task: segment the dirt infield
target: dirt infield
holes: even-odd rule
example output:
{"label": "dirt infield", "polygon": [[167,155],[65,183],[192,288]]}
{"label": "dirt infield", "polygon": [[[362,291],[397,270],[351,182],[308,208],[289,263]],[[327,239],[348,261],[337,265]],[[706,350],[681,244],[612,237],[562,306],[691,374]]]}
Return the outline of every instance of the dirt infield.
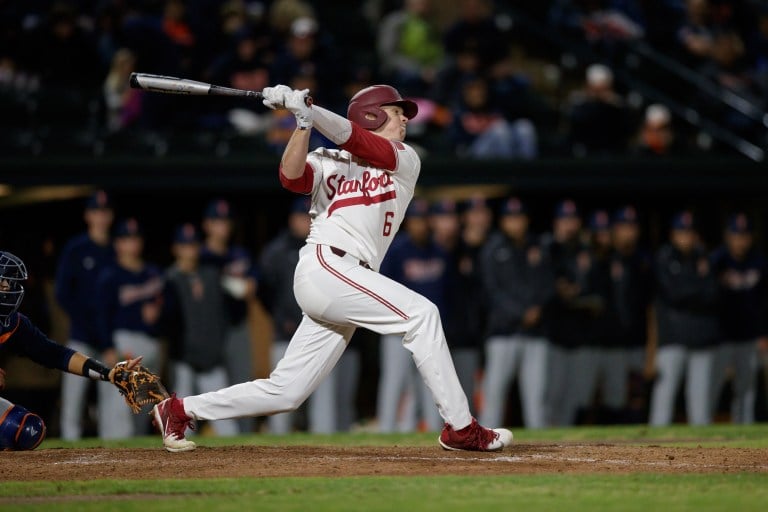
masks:
{"label": "dirt infield", "polygon": [[768,473],[768,449],[693,447],[689,448],[658,445],[639,445],[570,443],[540,444],[517,444],[502,453],[447,452],[437,447],[365,447],[311,446],[270,447],[258,446],[200,448],[192,452],[172,454],[160,449],[45,449],[28,452],[5,452],[0,457],[0,481],[123,479],[154,479],[312,476],[415,475],[487,475],[553,473],[728,473],[751,472]]}

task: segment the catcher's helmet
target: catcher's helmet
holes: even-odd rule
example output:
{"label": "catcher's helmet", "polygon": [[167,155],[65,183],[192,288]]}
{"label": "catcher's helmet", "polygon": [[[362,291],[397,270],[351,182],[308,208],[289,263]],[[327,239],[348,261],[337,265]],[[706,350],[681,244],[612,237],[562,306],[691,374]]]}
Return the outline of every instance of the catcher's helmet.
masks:
{"label": "catcher's helmet", "polygon": [[347,118],[368,130],[375,130],[382,126],[387,120],[387,114],[379,107],[387,105],[396,105],[401,107],[405,116],[411,120],[418,112],[418,105],[412,101],[404,99],[396,89],[388,85],[374,85],[363,89],[354,95],[351,99],[348,107]]}
{"label": "catcher's helmet", "polygon": [[21,259],[8,252],[0,251],[0,324],[8,327],[9,319],[18,309],[22,301],[24,294],[24,288],[22,283],[27,279],[28,275],[24,264]]}

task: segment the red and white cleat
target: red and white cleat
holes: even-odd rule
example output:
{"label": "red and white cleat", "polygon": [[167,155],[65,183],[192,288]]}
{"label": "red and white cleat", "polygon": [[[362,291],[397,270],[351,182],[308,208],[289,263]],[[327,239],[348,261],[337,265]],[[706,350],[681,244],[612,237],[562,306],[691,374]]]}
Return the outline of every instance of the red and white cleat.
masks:
{"label": "red and white cleat", "polygon": [[154,418],[153,423],[161,432],[165,449],[170,452],[180,452],[193,450],[197,447],[195,443],[185,438],[185,432],[188,427],[194,430],[193,419],[186,415],[184,409],[182,400],[176,397],[175,393],[169,398],[164,400],[153,407],[152,413]]}
{"label": "red and white cleat", "polygon": [[472,451],[500,451],[506,446],[512,445],[513,435],[510,430],[501,428],[492,429],[484,428],[473,418],[472,423],[468,426],[460,430],[455,430],[448,424],[446,424],[439,438],[439,442],[443,449],[457,451],[461,450]]}

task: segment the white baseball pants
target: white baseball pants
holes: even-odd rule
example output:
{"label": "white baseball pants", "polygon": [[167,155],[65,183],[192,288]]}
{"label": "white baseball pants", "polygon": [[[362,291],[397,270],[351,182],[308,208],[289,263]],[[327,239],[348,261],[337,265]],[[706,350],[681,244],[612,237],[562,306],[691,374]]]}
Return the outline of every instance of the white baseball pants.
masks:
{"label": "white baseball pants", "polygon": [[391,279],[364,267],[352,255],[338,256],[327,246],[308,244],[301,251],[294,277],[294,290],[297,301],[305,314],[285,354],[268,379],[259,379],[235,385],[216,391],[184,398],[184,406],[187,414],[194,418],[208,420],[265,415],[294,410],[315,390],[336,364],[357,327],[363,327],[380,334],[403,334],[403,346],[409,351],[433,397],[442,418],[458,430],[470,424],[472,419],[467,400],[457,377],[442,327],[437,307],[425,298]]}

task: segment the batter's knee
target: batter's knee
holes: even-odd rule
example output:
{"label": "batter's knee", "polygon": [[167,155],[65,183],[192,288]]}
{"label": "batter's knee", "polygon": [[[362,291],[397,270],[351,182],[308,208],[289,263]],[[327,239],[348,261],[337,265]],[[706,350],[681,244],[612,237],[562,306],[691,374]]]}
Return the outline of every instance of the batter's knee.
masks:
{"label": "batter's knee", "polygon": [[46,433],[46,427],[41,417],[27,410],[23,407],[18,405],[11,405],[3,414],[0,420],[0,449],[14,451],[29,450],[33,450],[44,440]]}
{"label": "batter's knee", "polygon": [[423,297],[412,305],[412,316],[428,320],[440,319],[440,312],[435,304],[426,298]]}

